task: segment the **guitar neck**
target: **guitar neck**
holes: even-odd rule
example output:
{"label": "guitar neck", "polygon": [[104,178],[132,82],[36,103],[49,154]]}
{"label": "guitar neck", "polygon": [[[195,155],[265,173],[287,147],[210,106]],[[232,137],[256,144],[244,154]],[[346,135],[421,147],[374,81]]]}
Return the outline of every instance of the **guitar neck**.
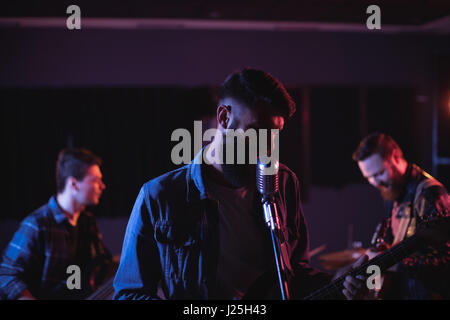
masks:
{"label": "guitar neck", "polygon": [[380,269],[383,272],[403,259],[416,251],[419,244],[419,241],[416,235],[408,238],[384,252],[350,272],[345,274],[326,286],[312,293],[304,298],[304,300],[318,300],[337,299],[341,294],[346,276],[350,275],[354,276],[361,275],[367,275],[367,268],[372,265],[377,265]]}
{"label": "guitar neck", "polygon": [[86,299],[87,300],[112,300],[112,298],[115,292],[113,286],[114,276],[107,281],[99,288]]}

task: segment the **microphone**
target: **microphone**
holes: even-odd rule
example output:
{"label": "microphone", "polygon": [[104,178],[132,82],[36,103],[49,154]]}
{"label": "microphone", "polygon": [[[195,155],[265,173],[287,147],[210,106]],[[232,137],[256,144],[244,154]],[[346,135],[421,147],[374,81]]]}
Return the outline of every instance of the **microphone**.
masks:
{"label": "microphone", "polygon": [[258,158],[256,173],[256,183],[258,192],[262,195],[262,204],[265,222],[270,232],[276,268],[280,289],[281,296],[282,300],[290,300],[289,287],[287,282],[286,267],[278,235],[279,223],[277,207],[275,200],[275,195],[279,190],[279,180],[278,176],[279,166],[279,162],[276,160],[271,163],[263,163]]}
{"label": "microphone", "polygon": [[275,230],[276,227],[277,217],[276,207],[274,199],[275,194],[278,192],[279,188],[278,173],[279,167],[279,163],[276,159],[273,163],[263,163],[258,157],[257,166],[256,179],[256,183],[258,191],[262,196],[263,209],[266,223],[270,229]]}
{"label": "microphone", "polygon": [[258,192],[263,196],[263,201],[268,200],[272,202],[274,195],[278,192],[279,188],[278,172],[279,168],[279,161],[276,160],[272,163],[262,163],[259,158],[257,162],[256,183]]}

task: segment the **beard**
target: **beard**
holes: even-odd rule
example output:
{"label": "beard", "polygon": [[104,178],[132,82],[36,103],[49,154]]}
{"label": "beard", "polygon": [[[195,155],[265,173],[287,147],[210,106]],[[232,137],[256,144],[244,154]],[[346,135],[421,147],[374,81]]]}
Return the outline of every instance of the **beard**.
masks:
{"label": "beard", "polygon": [[229,184],[235,188],[238,188],[251,185],[254,183],[256,186],[256,164],[250,164],[249,149],[246,145],[245,156],[246,154],[244,164],[239,164],[237,160],[237,154],[238,150],[236,141],[234,141],[234,155],[232,163],[227,163],[227,150],[226,146],[227,142],[227,138],[226,135],[223,135],[222,153],[224,161],[221,166],[223,175],[225,179]]}
{"label": "beard", "polygon": [[383,199],[390,201],[394,201],[400,198],[404,194],[406,183],[406,179],[405,175],[402,176],[400,172],[394,167],[391,167],[391,180],[387,183],[382,182],[377,187]]}
{"label": "beard", "polygon": [[227,182],[231,184],[234,188],[238,188],[251,185],[252,181],[256,183],[256,165],[240,164],[223,164],[222,167],[224,177]]}

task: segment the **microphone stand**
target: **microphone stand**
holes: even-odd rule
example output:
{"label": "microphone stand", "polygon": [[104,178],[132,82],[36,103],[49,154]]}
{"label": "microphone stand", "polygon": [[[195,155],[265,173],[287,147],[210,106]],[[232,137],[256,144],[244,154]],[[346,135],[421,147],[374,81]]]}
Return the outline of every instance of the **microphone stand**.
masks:
{"label": "microphone stand", "polygon": [[281,250],[280,245],[278,234],[279,227],[278,224],[278,214],[275,202],[273,197],[263,197],[262,201],[265,221],[270,231],[273,249],[275,260],[279,283],[281,295],[281,300],[289,300],[290,298],[289,290],[288,286],[286,273],[286,269],[283,257]]}

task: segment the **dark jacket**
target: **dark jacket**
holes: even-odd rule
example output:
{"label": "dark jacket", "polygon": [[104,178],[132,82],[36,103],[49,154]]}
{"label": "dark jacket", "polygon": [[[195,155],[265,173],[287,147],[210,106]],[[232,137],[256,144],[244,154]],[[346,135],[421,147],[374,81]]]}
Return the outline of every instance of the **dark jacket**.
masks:
{"label": "dark jacket", "polygon": [[[388,275],[389,284],[383,294],[385,299],[438,299],[442,298],[450,299],[450,240],[437,247],[426,247],[415,254],[405,259],[397,265],[396,272]],[[388,227],[384,236],[384,241],[391,245],[394,239],[391,225],[394,203],[396,204],[398,215],[408,215],[410,219],[405,237],[409,237],[417,231],[417,227],[422,221],[432,218],[450,215],[450,197],[445,187],[435,179],[415,165],[410,163],[406,171],[407,182],[404,195],[395,202],[390,201],[386,203],[389,216],[387,222]]]}
{"label": "dark jacket", "polygon": [[[201,152],[192,163],[147,182],[141,189],[136,201],[129,220],[123,245],[120,265],[114,281],[115,299],[211,299],[214,288],[219,252],[218,221],[218,204],[207,196],[202,176]],[[317,272],[309,266],[307,226],[301,208],[298,178],[286,166],[280,165],[279,176],[280,189],[276,197],[282,233],[280,241],[286,244],[290,265],[289,278],[293,297],[299,297],[309,292],[314,288],[326,283],[331,279],[328,275]],[[268,231],[266,241],[266,251],[268,271],[248,292],[247,298],[270,298],[279,299],[273,254]],[[264,229],[262,207],[257,196],[255,202],[255,213]]]}

